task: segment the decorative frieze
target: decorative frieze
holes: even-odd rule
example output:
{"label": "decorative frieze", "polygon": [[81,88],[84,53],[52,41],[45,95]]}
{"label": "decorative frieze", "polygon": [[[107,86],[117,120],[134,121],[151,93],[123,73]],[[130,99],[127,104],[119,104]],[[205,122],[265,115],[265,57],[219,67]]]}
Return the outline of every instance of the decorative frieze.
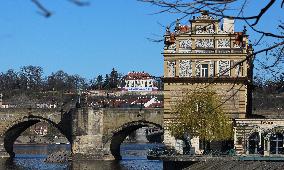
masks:
{"label": "decorative frieze", "polygon": [[200,53],[206,54],[213,53],[216,51],[212,50],[195,50],[191,52]]}
{"label": "decorative frieze", "polygon": [[217,42],[217,47],[220,48],[230,48],[230,39],[218,39]]}
{"label": "decorative frieze", "polygon": [[165,53],[176,53],[176,43],[174,43],[170,45],[165,47]]}
{"label": "decorative frieze", "polygon": [[219,29],[217,33],[220,34],[228,34],[228,33],[220,29]]}
{"label": "decorative frieze", "polygon": [[218,48],[217,53],[226,54],[231,53],[231,50],[229,49],[219,49]]}
{"label": "decorative frieze", "polygon": [[182,77],[191,77],[192,75],[192,64],[191,60],[180,60],[179,69],[179,76]]}
{"label": "decorative frieze", "polygon": [[215,62],[211,61],[209,63],[209,75],[210,77],[214,77],[214,63]]}
{"label": "decorative frieze", "polygon": [[196,39],[195,42],[195,46],[198,48],[214,48],[214,40],[212,39]]}
{"label": "decorative frieze", "polygon": [[240,44],[238,44],[234,43],[233,48],[241,48]]}
{"label": "decorative frieze", "polygon": [[195,75],[196,77],[200,77],[200,74],[201,64],[199,60],[196,60],[195,65],[196,65],[195,70]]}
{"label": "decorative frieze", "polygon": [[214,20],[214,17],[211,16],[207,14],[203,14],[205,15],[201,15],[195,18],[198,20]]}
{"label": "decorative frieze", "polygon": [[230,61],[228,60],[220,60],[219,62],[218,60],[219,75],[222,76],[230,76]]}
{"label": "decorative frieze", "polygon": [[168,49],[175,50],[176,50],[176,43],[174,43],[170,45],[169,44]]}
{"label": "decorative frieze", "polygon": [[192,53],[192,50],[190,49],[179,49],[179,53]]}
{"label": "decorative frieze", "polygon": [[179,44],[179,47],[185,49],[191,49],[192,47],[192,40],[190,39],[186,39],[188,40],[181,40]]}
{"label": "decorative frieze", "polygon": [[214,34],[215,32],[214,25],[212,24],[208,24],[210,25],[196,25],[196,34]]}

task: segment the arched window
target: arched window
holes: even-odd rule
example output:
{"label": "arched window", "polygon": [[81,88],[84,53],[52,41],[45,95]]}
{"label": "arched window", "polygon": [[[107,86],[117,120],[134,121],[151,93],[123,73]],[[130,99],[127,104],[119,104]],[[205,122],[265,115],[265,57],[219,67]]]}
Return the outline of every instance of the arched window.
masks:
{"label": "arched window", "polygon": [[283,150],[283,134],[279,133],[275,133],[277,134],[272,134],[270,138],[270,153],[273,154],[282,154],[284,153]]}
{"label": "arched window", "polygon": [[249,138],[249,146],[248,151],[249,149],[249,154],[258,154],[259,152],[260,145],[259,147],[260,139],[259,134],[256,132],[254,132]]}

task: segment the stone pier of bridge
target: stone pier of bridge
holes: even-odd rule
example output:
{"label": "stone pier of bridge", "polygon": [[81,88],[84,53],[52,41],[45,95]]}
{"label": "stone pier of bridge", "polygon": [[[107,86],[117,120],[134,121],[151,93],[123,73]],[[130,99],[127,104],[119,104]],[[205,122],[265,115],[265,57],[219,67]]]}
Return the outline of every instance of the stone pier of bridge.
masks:
{"label": "stone pier of bridge", "polygon": [[144,127],[163,128],[163,110],[159,108],[155,109],[135,109],[131,108],[127,109],[113,108],[96,109],[88,108],[80,108],[73,117],[72,132],[72,136],[73,142],[72,148],[73,158],[82,159],[120,159],[120,145],[128,135],[140,128]]}

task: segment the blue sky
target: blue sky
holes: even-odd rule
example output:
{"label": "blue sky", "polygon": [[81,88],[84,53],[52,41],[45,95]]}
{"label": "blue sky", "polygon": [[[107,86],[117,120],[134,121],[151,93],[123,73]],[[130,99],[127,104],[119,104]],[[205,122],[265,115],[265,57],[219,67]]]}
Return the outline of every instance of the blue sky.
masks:
{"label": "blue sky", "polygon": [[[178,17],[170,14],[148,15],[158,10],[155,7],[133,0],[97,1],[93,0],[90,7],[78,7],[64,0],[58,1],[41,0],[46,7],[55,14],[48,19],[37,14],[38,9],[30,1],[16,0],[2,0],[0,4],[0,72],[5,71],[10,68],[17,69],[25,65],[37,65],[43,67],[45,74],[50,74],[50,73],[61,69],[71,74],[78,74],[87,78],[91,78],[101,74],[109,73],[113,67],[123,74],[129,71],[145,71],[157,76],[163,75],[163,57],[161,54],[163,47],[163,43],[154,43],[147,40],[147,37],[161,39],[165,30],[160,24],[167,25]],[[242,25],[238,23],[236,30],[242,29]],[[266,22],[261,24],[266,28],[270,25]],[[264,17],[275,17],[275,14],[269,14]]]}

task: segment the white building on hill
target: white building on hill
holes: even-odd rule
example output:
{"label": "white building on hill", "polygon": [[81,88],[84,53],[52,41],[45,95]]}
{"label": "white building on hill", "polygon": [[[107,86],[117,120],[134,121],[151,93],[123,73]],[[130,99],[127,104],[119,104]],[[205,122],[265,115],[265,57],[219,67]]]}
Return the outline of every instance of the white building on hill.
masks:
{"label": "white building on hill", "polygon": [[157,84],[153,77],[149,74],[144,72],[129,72],[126,76],[125,81],[125,85],[122,89],[126,91],[154,91],[158,90]]}

